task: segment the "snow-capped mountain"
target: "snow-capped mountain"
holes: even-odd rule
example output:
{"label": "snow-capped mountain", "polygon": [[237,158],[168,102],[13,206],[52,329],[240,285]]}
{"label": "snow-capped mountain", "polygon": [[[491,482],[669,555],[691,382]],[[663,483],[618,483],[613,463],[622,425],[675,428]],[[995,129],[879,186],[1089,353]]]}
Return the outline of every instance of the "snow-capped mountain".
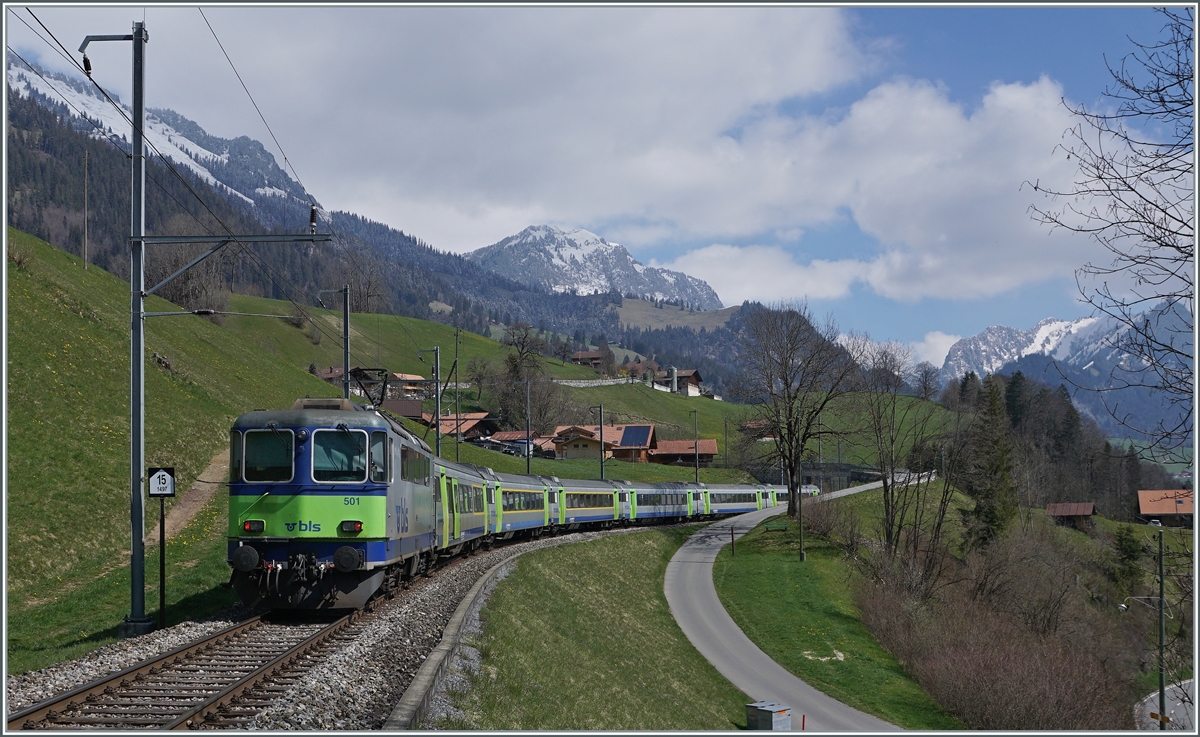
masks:
{"label": "snow-capped mountain", "polygon": [[[159,153],[174,164],[234,200],[256,209],[256,217],[267,224],[275,224],[282,210],[308,209],[310,200],[299,183],[280,168],[275,159],[260,142],[244,136],[229,140],[209,135],[196,123],[170,110],[149,108],[146,113],[145,139],[151,157]],[[108,138],[129,152],[130,123],[89,81],[29,67],[10,53],[8,57],[7,78],[9,90],[22,97],[32,97],[43,106],[61,110],[74,128],[96,138]],[[115,92],[108,95],[122,108],[124,115],[132,118],[132,110],[121,102]],[[295,219],[289,212],[288,221]]]}
{"label": "snow-capped mountain", "polygon": [[1113,350],[1106,341],[1116,335],[1121,327],[1111,318],[1087,317],[1069,321],[1050,318],[1041,321],[1031,329],[1023,330],[1002,326],[992,326],[977,335],[962,339],[951,346],[941,370],[942,382],[957,380],[970,370],[981,377],[998,371],[1007,364],[1033,354],[1041,354],[1079,367],[1088,360],[1095,360],[1097,352]]}
{"label": "snow-capped mountain", "polygon": [[623,294],[632,293],[647,299],[679,301],[701,310],[721,309],[723,305],[715,292],[706,282],[676,271],[646,266],[635,260],[624,247],[583,229],[564,230],[550,225],[530,226],[517,234],[467,254],[467,258],[494,272],[523,283],[534,284],[555,292],[572,292],[582,295],[607,292],[615,288]]}
{"label": "snow-capped mountain", "polygon": [[[1051,318],[1026,331],[995,325],[976,335],[959,341],[951,347],[941,371],[942,382],[957,381],[968,371],[973,371],[981,378],[990,372],[1011,375],[1018,372],[1053,386],[1061,384],[1067,385],[1077,407],[1113,437],[1139,436],[1139,430],[1147,431],[1161,423],[1171,426],[1191,412],[1191,403],[1174,405],[1166,395],[1142,385],[1149,378],[1153,384],[1153,375],[1145,375],[1146,364],[1118,348],[1128,340],[1129,325],[1107,316],[1064,321]],[[1144,312],[1131,322],[1145,325],[1162,345],[1176,345],[1185,356],[1193,353],[1191,322],[1182,305],[1169,306],[1164,302]],[[1165,361],[1178,360],[1164,354]]]}

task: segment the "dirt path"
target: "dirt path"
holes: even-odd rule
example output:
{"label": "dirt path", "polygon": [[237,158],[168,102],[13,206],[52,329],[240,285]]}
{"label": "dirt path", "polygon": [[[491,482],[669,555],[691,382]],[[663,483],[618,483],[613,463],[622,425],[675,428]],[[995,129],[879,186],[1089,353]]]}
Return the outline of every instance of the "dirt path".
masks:
{"label": "dirt path", "polygon": [[[185,495],[184,493],[166,514],[166,537],[171,538],[178,534],[199,511],[220,491],[227,488],[229,473],[229,449],[225,448],[213,458],[209,465],[198,477]],[[159,527],[157,521],[144,540],[147,545],[157,543],[159,536]]]}

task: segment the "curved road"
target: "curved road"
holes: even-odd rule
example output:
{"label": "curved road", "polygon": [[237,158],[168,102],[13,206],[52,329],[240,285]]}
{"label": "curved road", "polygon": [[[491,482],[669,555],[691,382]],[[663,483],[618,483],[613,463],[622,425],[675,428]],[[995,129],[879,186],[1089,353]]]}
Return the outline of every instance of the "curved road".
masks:
{"label": "curved road", "polygon": [[793,732],[801,730],[803,714],[806,729],[824,732],[850,731],[877,732],[899,730],[896,726],[850,707],[815,689],[786,670],[755,645],[740,629],[726,611],[718,598],[712,578],[713,565],[719,549],[730,542],[730,526],[734,526],[734,535],[740,537],[764,519],[785,511],[787,506],[777,506],[748,513],[716,523],[697,532],[677,551],[666,569],[664,590],[671,612],[684,633],[701,654],[736,687],[755,700],[772,701],[791,707]]}

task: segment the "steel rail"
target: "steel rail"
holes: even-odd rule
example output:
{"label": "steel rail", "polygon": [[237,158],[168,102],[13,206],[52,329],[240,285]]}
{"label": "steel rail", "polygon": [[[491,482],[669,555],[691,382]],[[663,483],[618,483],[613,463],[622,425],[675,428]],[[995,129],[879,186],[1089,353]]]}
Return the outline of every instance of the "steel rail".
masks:
{"label": "steel rail", "polygon": [[231,626],[202,639],[183,645],[164,654],[148,659],[124,669],[20,710],[8,716],[6,722],[6,730],[21,730],[27,722],[33,724],[46,718],[48,713],[69,706],[70,702],[84,700],[91,696],[103,694],[105,690],[126,680],[156,670],[176,658],[181,658],[201,649],[217,644],[260,624],[261,616],[257,616]]}
{"label": "steel rail", "polygon": [[327,639],[339,632],[359,617],[357,611],[345,616],[312,635],[285,652],[162,727],[166,730],[189,729],[199,729],[210,714],[215,714],[222,706],[227,704],[235,698],[281,670],[290,666],[296,659]]}

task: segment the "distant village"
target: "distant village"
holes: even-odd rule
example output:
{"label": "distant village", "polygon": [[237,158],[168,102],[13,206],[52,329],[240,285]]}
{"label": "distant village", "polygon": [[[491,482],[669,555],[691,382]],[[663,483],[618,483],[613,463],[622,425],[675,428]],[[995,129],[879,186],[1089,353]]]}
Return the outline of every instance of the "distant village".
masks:
{"label": "distant village", "polygon": [[[562,425],[546,436],[532,434],[527,438],[524,430],[500,430],[500,421],[486,412],[465,412],[460,415],[445,410],[438,423],[442,437],[457,437],[485,448],[506,453],[564,460],[605,458],[630,462],[710,466],[719,452],[718,442],[714,439],[684,440],[658,439],[655,424]],[[382,369],[351,367],[349,374],[349,390],[352,395],[377,401],[383,397],[380,407],[393,414],[433,427],[435,416],[423,410],[423,402],[428,395],[430,379],[420,375],[392,372]],[[659,391],[720,401],[721,397],[702,386],[703,378],[697,369],[662,368],[652,359],[640,359],[621,366],[622,377],[604,383],[644,383]],[[569,357],[572,363],[599,370],[604,355],[599,351],[576,351]],[[310,371],[323,380],[340,388],[343,384],[343,367],[321,368],[311,366]],[[461,389],[470,388],[468,383],[452,384]]]}

